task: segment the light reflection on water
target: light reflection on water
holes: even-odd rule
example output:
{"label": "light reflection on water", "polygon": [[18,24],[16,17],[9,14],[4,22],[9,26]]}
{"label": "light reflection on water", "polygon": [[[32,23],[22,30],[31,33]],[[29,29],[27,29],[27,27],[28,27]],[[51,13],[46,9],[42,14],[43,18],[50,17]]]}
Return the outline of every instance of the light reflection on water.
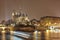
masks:
{"label": "light reflection on water", "polygon": [[52,32],[49,30],[41,32],[40,31],[38,32],[34,32],[33,39],[34,40],[60,40],[60,32],[56,32],[58,33],[52,31]]}
{"label": "light reflection on water", "polygon": [[[33,38],[32,36],[33,40],[60,40],[60,32],[56,33],[54,32],[50,32],[48,29],[47,31],[41,32],[39,31],[38,33],[37,31],[33,33]],[[25,40],[22,38],[18,38],[20,37],[13,36],[13,34],[9,34],[11,35],[7,34],[7,35],[4,33],[2,33],[2,36],[0,38],[2,40]]]}
{"label": "light reflection on water", "polygon": [[54,32],[54,30],[50,31],[49,29],[48,32],[45,32],[46,40],[60,40],[60,32]]}
{"label": "light reflection on water", "polygon": [[18,38],[20,37],[13,36],[13,34],[9,34],[11,35],[3,33],[0,35],[0,40],[25,40],[22,38]]}
{"label": "light reflection on water", "polygon": [[33,34],[33,40],[41,40],[41,32],[35,31]]}
{"label": "light reflection on water", "polygon": [[5,40],[5,33],[2,33],[2,40]]}

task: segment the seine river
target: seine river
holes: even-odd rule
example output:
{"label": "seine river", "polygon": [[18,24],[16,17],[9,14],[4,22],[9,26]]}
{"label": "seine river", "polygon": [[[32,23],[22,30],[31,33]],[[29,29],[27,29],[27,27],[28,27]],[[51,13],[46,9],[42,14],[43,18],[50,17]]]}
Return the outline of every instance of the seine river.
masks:
{"label": "seine river", "polygon": [[[57,32],[50,31],[46,30],[48,31],[41,31],[43,32],[39,31],[36,31],[32,33],[34,35],[31,35],[31,40],[60,40],[60,32],[55,31]],[[0,40],[27,40],[21,37],[14,36],[14,34],[7,34],[4,33],[0,34]],[[19,31],[19,33],[20,33],[20,32]],[[22,32],[22,34],[23,34],[23,33]],[[29,40],[29,39],[28,38],[28,40]]]}

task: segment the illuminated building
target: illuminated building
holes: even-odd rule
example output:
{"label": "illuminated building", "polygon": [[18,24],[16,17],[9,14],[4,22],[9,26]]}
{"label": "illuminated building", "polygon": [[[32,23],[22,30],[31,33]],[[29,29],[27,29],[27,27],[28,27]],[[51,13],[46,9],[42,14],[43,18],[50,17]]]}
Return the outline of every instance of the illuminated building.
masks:
{"label": "illuminated building", "polygon": [[46,17],[41,17],[40,23],[41,27],[43,27],[48,29],[52,28],[50,27],[57,29],[55,28],[60,28],[60,17],[48,16],[44,16]]}
{"label": "illuminated building", "polygon": [[11,26],[8,27],[3,24],[0,24],[0,33],[8,33],[12,31],[13,31],[13,27]]}
{"label": "illuminated building", "polygon": [[17,23],[15,24],[20,24],[18,23],[26,25],[28,21],[29,23],[30,21],[27,15],[28,14],[20,13],[15,12],[17,13],[12,13],[12,16],[13,20]]}

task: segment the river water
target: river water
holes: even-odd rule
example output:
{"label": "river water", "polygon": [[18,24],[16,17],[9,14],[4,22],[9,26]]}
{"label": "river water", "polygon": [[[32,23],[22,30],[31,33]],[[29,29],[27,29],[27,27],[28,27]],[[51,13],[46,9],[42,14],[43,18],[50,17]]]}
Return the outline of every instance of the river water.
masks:
{"label": "river water", "polygon": [[[33,40],[60,40],[60,32],[56,32],[46,31],[37,31],[39,32],[36,31],[31,34],[33,34],[31,38]],[[0,35],[0,40],[26,40],[26,39],[14,36],[12,35],[14,34],[7,34],[3,33],[1,34]]]}
{"label": "river water", "polygon": [[48,30],[44,31],[34,32],[34,39],[32,40],[60,40],[60,32],[56,31],[52,31],[54,30],[50,31],[52,30]]}

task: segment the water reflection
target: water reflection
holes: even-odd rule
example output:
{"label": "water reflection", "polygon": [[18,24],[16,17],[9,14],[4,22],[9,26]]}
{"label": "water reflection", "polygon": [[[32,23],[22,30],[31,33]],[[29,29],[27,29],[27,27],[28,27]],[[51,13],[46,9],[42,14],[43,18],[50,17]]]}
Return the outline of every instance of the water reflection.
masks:
{"label": "water reflection", "polygon": [[2,40],[5,40],[5,33],[2,32]]}
{"label": "water reflection", "polygon": [[39,32],[36,30],[33,34],[33,40],[41,40],[41,32]]}
{"label": "water reflection", "polygon": [[6,34],[5,32],[2,32],[0,36],[0,40],[23,40],[23,38],[18,38],[20,37],[12,36],[14,35],[10,33]]}
{"label": "water reflection", "polygon": [[54,32],[54,30],[50,31],[52,30],[48,30],[48,32],[45,32],[46,40],[60,40],[60,32]]}
{"label": "water reflection", "polygon": [[45,30],[47,31],[40,31],[32,33],[35,34],[33,36],[33,40],[60,40],[60,32],[54,32],[50,30]]}
{"label": "water reflection", "polygon": [[[60,40],[60,32],[56,32],[58,33],[52,31],[52,32],[48,30],[44,31],[37,31],[33,32],[32,39],[33,40]],[[25,40],[25,39],[15,36],[13,36],[13,33],[7,34],[3,32],[2,33],[1,35],[0,33],[0,40]],[[29,40],[29,39],[28,38],[28,40]]]}

